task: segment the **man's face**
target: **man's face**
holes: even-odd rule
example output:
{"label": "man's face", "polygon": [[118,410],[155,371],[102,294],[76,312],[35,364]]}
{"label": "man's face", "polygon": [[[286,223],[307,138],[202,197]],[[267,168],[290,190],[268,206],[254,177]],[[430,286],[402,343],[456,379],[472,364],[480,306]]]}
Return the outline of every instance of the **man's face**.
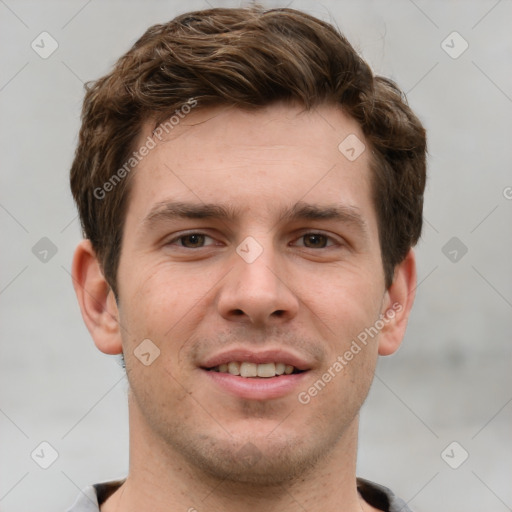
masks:
{"label": "man's face", "polygon": [[[132,429],[141,429],[169,453],[216,476],[244,481],[277,483],[298,475],[356,434],[358,412],[368,392],[376,362],[378,337],[372,338],[339,372],[332,369],[362,331],[374,325],[383,311],[386,296],[376,217],[370,191],[369,150],[351,162],[337,147],[350,133],[365,141],[358,124],[331,105],[308,112],[279,104],[252,112],[222,108],[193,111],[139,165],[134,175],[124,230],[122,252],[117,276],[124,354],[131,391]],[[284,364],[296,367],[293,374],[270,377],[245,377],[211,369],[221,364],[247,362],[242,371],[281,372]],[[333,377],[305,402],[304,395],[331,367]],[[143,364],[134,353],[144,339],[145,363],[161,352],[151,364]],[[139,140],[142,145],[153,128],[148,122]],[[204,210],[202,215],[184,214],[193,209]]]}

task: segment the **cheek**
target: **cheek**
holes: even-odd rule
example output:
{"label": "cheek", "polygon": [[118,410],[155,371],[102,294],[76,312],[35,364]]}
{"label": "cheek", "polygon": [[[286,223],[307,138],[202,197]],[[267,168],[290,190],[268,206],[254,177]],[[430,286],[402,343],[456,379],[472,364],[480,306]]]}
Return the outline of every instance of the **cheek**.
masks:
{"label": "cheek", "polygon": [[189,368],[183,356],[191,335],[201,322],[207,310],[205,303],[211,285],[208,275],[188,272],[179,272],[168,264],[159,264],[149,268],[139,268],[137,275],[124,275],[126,285],[121,296],[120,319],[122,330],[123,348],[127,370],[131,368],[137,373],[146,371],[137,358],[138,348],[144,340],[149,340],[155,345],[154,352],[159,354],[153,365],[161,371],[167,371],[173,374],[185,372]]}
{"label": "cheek", "polygon": [[372,381],[378,354],[378,332],[372,329],[379,318],[382,296],[381,290],[377,287],[369,274],[363,279],[360,273],[352,275],[347,273],[338,279],[329,281],[329,293],[315,296],[307,305],[316,314],[311,316],[317,324],[317,328],[323,335],[329,346],[328,354],[324,366],[319,373],[317,383],[318,393],[322,395],[318,403],[332,403],[345,410],[345,414],[355,414],[367,395]]}
{"label": "cheek", "polygon": [[377,360],[378,352],[377,335],[375,338],[367,340],[363,343],[355,337],[351,337],[343,343],[339,343],[334,356],[320,378],[324,381],[331,378],[329,383],[330,391],[326,397],[330,401],[348,409],[352,409],[356,413],[366,398],[372,382]]}
{"label": "cheek", "polygon": [[338,349],[342,350],[348,340],[355,338],[366,328],[374,324],[379,317],[381,307],[384,294],[384,286],[375,286],[375,279],[369,272],[365,275],[356,269],[352,271],[339,272],[339,277],[334,271],[323,283],[323,290],[314,293],[305,291],[301,297],[306,305],[320,318],[326,328],[327,338],[334,339]]}
{"label": "cheek", "polygon": [[140,323],[155,329],[163,328],[170,329],[183,317],[192,312],[208,288],[208,276],[203,273],[191,273],[174,268],[166,262],[139,271],[137,276],[132,275],[127,277],[131,282],[132,286],[126,289],[125,297],[127,307],[125,316],[130,318],[135,325]]}

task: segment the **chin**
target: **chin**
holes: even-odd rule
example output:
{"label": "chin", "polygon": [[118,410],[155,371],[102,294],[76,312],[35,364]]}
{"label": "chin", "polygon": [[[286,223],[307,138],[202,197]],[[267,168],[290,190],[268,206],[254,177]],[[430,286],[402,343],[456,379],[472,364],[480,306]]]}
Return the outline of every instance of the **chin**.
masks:
{"label": "chin", "polygon": [[[318,445],[319,440],[309,437],[310,445],[290,439],[284,439],[273,443],[267,438],[252,441],[240,441],[236,443],[229,441],[222,442],[217,440],[207,439],[180,447],[180,452],[195,468],[215,479],[234,484],[247,484],[251,485],[275,487],[296,479],[315,468],[318,461],[329,453],[332,444],[324,442]],[[312,444],[314,440],[318,444]]]}

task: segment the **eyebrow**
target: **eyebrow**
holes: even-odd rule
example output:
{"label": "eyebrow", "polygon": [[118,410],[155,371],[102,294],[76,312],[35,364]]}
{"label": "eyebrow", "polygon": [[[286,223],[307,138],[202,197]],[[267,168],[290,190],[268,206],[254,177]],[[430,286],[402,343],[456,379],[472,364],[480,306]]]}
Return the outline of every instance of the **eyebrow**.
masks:
{"label": "eyebrow", "polygon": [[[240,209],[227,205],[208,203],[197,203],[166,201],[155,204],[142,222],[145,227],[149,227],[160,222],[178,219],[207,219],[233,222],[240,214]],[[311,204],[300,201],[294,205],[280,212],[279,219],[286,222],[305,220],[317,221],[322,220],[332,220],[352,225],[361,231],[364,236],[368,234],[367,224],[356,207],[345,205],[325,205]]]}

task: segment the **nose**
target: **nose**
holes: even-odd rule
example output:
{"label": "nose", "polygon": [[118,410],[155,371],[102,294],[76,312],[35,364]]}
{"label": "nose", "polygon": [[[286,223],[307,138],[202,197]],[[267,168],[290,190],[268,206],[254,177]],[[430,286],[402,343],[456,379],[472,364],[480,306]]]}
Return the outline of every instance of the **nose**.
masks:
{"label": "nose", "polygon": [[290,271],[285,267],[286,263],[275,255],[273,249],[267,243],[260,255],[254,259],[244,257],[243,251],[233,254],[233,266],[231,271],[227,274],[219,293],[217,305],[219,313],[226,320],[249,324],[264,326],[278,325],[289,321],[296,316],[299,308],[299,301],[293,289],[293,283],[290,283]]}

